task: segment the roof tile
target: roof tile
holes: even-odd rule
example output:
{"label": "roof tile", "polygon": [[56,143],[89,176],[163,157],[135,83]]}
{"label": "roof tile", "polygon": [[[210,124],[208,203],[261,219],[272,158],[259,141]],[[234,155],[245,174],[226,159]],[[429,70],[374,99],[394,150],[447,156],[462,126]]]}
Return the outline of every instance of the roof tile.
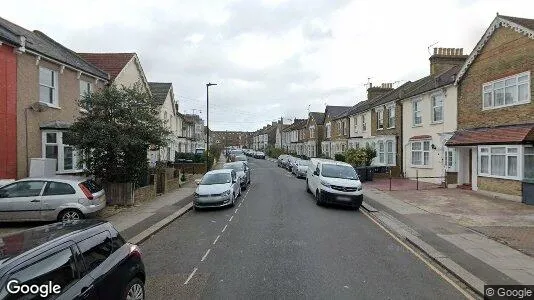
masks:
{"label": "roof tile", "polygon": [[458,130],[449,140],[446,144],[448,146],[464,146],[502,144],[520,144],[526,142],[534,142],[534,124],[522,124],[520,125],[515,125],[503,126],[488,128],[482,128],[463,130]]}
{"label": "roof tile", "polygon": [[134,53],[78,53],[82,58],[110,74],[112,82],[117,76],[124,68],[129,61],[137,54]]}

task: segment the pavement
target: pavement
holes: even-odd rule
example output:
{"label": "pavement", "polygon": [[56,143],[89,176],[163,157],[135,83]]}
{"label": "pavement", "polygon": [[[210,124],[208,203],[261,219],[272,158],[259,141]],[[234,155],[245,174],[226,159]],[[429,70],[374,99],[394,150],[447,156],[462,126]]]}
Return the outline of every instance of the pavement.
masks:
{"label": "pavement", "polygon": [[472,298],[472,294],[423,258],[410,247],[386,231],[363,211],[357,211],[335,207],[320,207],[316,205],[312,196],[306,192],[304,179],[297,179],[268,159],[260,160],[250,158],[249,163],[252,170],[252,185],[238,198],[235,207],[197,211],[190,210],[141,243],[147,275],[147,298],[152,299],[274,299],[451,299]]}
{"label": "pavement", "polygon": [[385,191],[375,188],[384,184],[371,182],[364,184],[364,202],[378,211],[371,214],[383,224],[405,240],[417,247],[439,264],[476,291],[483,293],[484,284],[534,284],[534,257],[530,256],[534,251],[534,207],[511,201],[490,198],[471,191],[456,189],[403,190]]}

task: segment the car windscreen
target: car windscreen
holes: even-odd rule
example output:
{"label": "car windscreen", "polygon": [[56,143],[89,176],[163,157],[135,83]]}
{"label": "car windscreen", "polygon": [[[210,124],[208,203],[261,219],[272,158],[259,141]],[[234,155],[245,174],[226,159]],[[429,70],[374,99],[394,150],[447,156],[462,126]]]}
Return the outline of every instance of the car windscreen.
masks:
{"label": "car windscreen", "polygon": [[204,175],[200,183],[202,185],[206,185],[221,184],[230,183],[231,181],[231,174],[229,173],[214,173],[212,174],[208,174]]}
{"label": "car windscreen", "polygon": [[308,166],[308,163],[310,163],[306,160],[298,160],[297,163],[298,166]]}
{"label": "car windscreen", "polygon": [[349,166],[339,165],[327,164],[323,164],[321,174],[323,177],[338,178],[354,180],[358,180],[358,177],[356,172],[353,167]]}
{"label": "car windscreen", "polygon": [[234,164],[227,164],[223,165],[223,169],[232,169],[236,171],[243,171],[244,169],[244,164],[242,163],[238,163]]}

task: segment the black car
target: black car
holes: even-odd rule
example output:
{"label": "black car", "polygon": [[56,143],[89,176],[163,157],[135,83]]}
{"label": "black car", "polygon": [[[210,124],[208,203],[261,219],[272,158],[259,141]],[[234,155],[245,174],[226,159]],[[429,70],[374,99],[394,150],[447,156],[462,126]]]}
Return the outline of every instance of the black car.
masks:
{"label": "black car", "polygon": [[78,220],[37,227],[14,234],[0,238],[0,299],[34,299],[31,295],[23,296],[29,291],[33,291],[36,297],[66,299],[144,299],[144,292],[145,272],[140,249],[135,245],[126,242],[117,231],[109,222],[97,220]]}

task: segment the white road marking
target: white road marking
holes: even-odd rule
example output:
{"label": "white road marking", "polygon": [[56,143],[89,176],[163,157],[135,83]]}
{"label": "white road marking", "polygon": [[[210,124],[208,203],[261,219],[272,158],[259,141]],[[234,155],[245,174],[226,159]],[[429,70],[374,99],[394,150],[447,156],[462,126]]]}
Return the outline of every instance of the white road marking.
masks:
{"label": "white road marking", "polygon": [[223,233],[226,229],[228,225],[227,226],[226,224],[222,230]]}
{"label": "white road marking", "polygon": [[217,244],[216,243],[220,237],[220,235],[218,235],[214,241],[213,244]]}
{"label": "white road marking", "polygon": [[238,211],[238,207],[236,210],[235,208],[235,213],[239,212]]}
{"label": "white road marking", "polygon": [[239,207],[241,207],[242,203],[241,201],[238,206]]}
{"label": "white road marking", "polygon": [[211,249],[208,249],[207,251],[202,258],[201,261],[202,262],[205,260],[209,253],[210,253]]}
{"label": "white road marking", "polygon": [[196,273],[197,269],[196,266],[194,269],[187,279],[184,283],[184,285],[187,285],[188,283],[194,275]]}
{"label": "white road marking", "polygon": [[468,299],[475,299],[463,289],[459,286],[442,272],[434,266],[425,258],[411,248],[405,243],[396,236],[390,231],[377,221],[368,213],[362,210],[359,210],[373,222],[392,237],[394,239],[408,250],[415,256],[425,263],[428,267],[434,271],[442,278],[454,287],[464,295]]}
{"label": "white road marking", "polygon": [[230,217],[229,222],[231,222],[233,218],[233,216],[231,216],[231,219]]}

